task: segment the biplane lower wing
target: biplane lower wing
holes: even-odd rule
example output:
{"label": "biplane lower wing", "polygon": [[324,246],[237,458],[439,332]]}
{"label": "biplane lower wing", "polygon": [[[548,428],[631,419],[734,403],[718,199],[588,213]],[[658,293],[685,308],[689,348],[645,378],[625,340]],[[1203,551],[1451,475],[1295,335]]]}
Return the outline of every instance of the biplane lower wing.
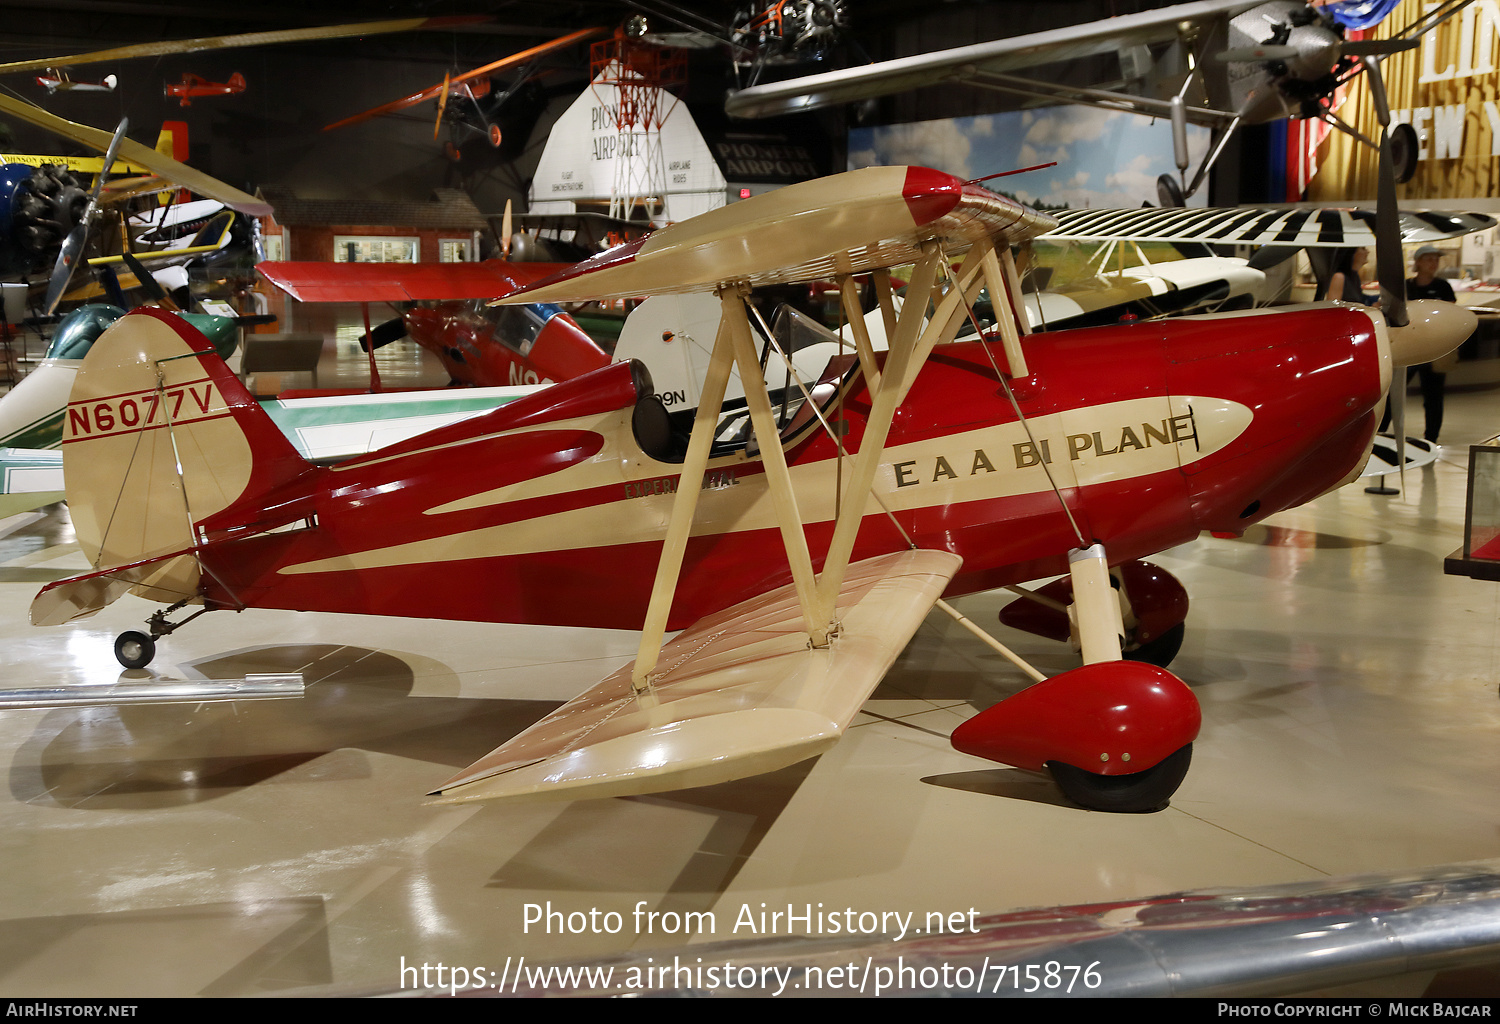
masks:
{"label": "biplane lower wing", "polygon": [[567,264],[517,263],[494,260],[472,263],[406,264],[385,263],[263,262],[256,267],[267,280],[301,302],[390,302],[489,299],[501,296],[561,270]]}
{"label": "biplane lower wing", "polygon": [[719,783],[782,768],[826,751],[836,742],[959,569],[963,559],[946,551],[910,550],[851,564],[839,595],[841,632],[823,649],[810,648],[794,588],[788,584],[695,623],[662,649],[651,691],[639,695],[632,688],[632,666],[626,666],[440,786],[435,801],[575,799],[648,793]]}

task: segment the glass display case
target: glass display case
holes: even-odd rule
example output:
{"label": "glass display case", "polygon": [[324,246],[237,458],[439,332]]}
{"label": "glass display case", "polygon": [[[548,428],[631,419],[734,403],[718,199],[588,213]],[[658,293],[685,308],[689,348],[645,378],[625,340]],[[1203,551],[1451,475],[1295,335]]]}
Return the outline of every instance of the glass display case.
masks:
{"label": "glass display case", "polygon": [[1445,572],[1482,579],[1500,581],[1500,435],[1478,444],[1471,445],[1466,502],[1464,541],[1462,546],[1445,559]]}

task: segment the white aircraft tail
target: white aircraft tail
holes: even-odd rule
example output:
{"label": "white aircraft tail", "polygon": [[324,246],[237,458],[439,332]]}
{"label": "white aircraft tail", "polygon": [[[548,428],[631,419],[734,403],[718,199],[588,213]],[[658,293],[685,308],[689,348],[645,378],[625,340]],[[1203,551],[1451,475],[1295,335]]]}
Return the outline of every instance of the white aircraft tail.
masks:
{"label": "white aircraft tail", "polygon": [[[128,580],[138,595],[169,602],[196,597],[201,567],[195,553],[214,541],[251,530],[270,513],[268,493],[313,470],[217,356],[206,338],[175,314],[144,307],[121,318],[100,337],[78,371],[64,422],[63,447],[67,496],[79,543],[97,573],[129,567]],[[72,603],[68,619],[90,614],[124,591],[118,587],[106,599],[101,593]]]}

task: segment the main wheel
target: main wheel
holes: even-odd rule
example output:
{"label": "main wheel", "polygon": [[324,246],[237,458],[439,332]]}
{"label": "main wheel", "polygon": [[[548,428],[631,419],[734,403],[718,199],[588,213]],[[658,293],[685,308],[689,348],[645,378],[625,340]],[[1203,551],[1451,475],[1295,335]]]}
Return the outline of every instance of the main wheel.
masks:
{"label": "main wheel", "polygon": [[1389,141],[1395,181],[1400,185],[1409,182],[1414,175],[1417,167],[1419,152],[1419,140],[1414,127],[1406,123],[1398,123],[1391,126]]}
{"label": "main wheel", "polygon": [[1178,181],[1169,174],[1161,174],[1157,180],[1156,184],[1159,206],[1164,209],[1185,207],[1185,199],[1182,188]]}
{"label": "main wheel", "polygon": [[1183,780],[1190,765],[1192,746],[1190,742],[1154,766],[1141,772],[1116,776],[1099,775],[1061,762],[1047,762],[1047,766],[1060,788],[1070,800],[1088,809],[1121,813],[1139,813],[1156,811],[1164,808]]}
{"label": "main wheel", "polygon": [[155,641],[150,635],[136,631],[126,631],[118,636],[115,642],[115,655],[119,663],[127,669],[142,669],[153,660],[155,652]]}
{"label": "main wheel", "polygon": [[1165,668],[1171,663],[1179,652],[1185,636],[1185,623],[1180,623],[1152,640],[1123,652],[1123,657],[1128,660],[1139,661]]}

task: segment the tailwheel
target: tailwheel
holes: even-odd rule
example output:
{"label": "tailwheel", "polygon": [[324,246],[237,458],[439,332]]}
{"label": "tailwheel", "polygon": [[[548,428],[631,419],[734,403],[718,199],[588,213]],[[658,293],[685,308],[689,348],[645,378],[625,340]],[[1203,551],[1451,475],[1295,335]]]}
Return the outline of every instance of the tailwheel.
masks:
{"label": "tailwheel", "polygon": [[188,598],[153,613],[148,619],[147,626],[149,632],[127,631],[117,637],[115,643],[115,655],[120,664],[127,669],[140,669],[148,665],[154,658],[156,651],[156,641],[161,637],[168,635],[194,619],[212,609],[208,606],[199,609],[179,622],[169,622],[167,616],[193,602],[197,598]]}
{"label": "tailwheel", "polygon": [[1100,775],[1057,761],[1048,761],[1046,766],[1061,790],[1073,802],[1088,809],[1118,813],[1147,813],[1163,809],[1184,779],[1191,762],[1192,746],[1190,742],[1154,766],[1138,773],[1110,776]]}
{"label": "tailwheel", "polygon": [[154,658],[156,647],[154,637],[138,631],[126,631],[116,638],[114,649],[117,660],[125,669],[140,669],[146,667]]}

